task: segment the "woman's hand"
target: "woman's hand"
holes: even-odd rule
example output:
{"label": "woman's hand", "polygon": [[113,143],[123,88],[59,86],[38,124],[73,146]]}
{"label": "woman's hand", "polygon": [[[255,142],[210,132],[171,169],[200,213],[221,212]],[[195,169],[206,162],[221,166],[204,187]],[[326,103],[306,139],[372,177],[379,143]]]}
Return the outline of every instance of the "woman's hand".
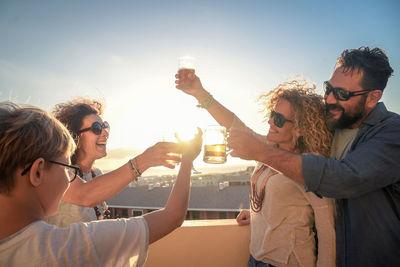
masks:
{"label": "woman's hand", "polygon": [[199,78],[192,71],[188,70],[182,69],[175,76],[176,80],[177,79],[175,82],[176,84],[176,88],[181,90],[186,93],[193,96],[199,100],[202,100],[203,96],[208,97],[208,94],[203,87]]}
{"label": "woman's hand", "polygon": [[199,128],[197,128],[198,131],[194,138],[188,141],[185,141],[181,142],[182,148],[182,162],[187,161],[188,161],[192,162],[199,154],[201,150],[202,144],[202,130]]}
{"label": "woman's hand", "polygon": [[248,210],[241,210],[239,214],[236,218],[236,220],[239,226],[242,226],[250,224],[250,211]]}
{"label": "woman's hand", "polygon": [[182,158],[178,157],[181,152],[182,148],[181,144],[170,142],[157,142],[154,146],[147,148],[143,153],[136,157],[138,167],[136,166],[142,174],[146,170],[151,167],[159,166],[163,166],[171,169],[175,168],[175,164],[172,162],[180,162]]}

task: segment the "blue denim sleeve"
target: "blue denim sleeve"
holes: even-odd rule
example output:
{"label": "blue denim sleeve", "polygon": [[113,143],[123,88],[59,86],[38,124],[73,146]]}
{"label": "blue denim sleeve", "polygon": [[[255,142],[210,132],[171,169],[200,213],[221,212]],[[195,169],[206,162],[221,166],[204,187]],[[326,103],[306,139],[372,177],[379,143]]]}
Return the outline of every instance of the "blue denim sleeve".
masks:
{"label": "blue denim sleeve", "polygon": [[306,154],[302,155],[302,169],[307,191],[311,191],[326,197],[330,197],[339,199],[357,197],[369,192],[400,182],[400,174],[397,173],[400,166],[400,123],[392,123],[389,121],[376,129],[373,127],[365,134],[351,151],[341,160],[337,160],[333,157],[329,158],[312,154]]}
{"label": "blue denim sleeve", "polygon": [[306,185],[305,189],[308,193],[308,191],[317,192],[318,189],[321,182],[325,163],[325,159],[324,157],[309,153],[310,154],[303,154],[302,157],[302,174]]}

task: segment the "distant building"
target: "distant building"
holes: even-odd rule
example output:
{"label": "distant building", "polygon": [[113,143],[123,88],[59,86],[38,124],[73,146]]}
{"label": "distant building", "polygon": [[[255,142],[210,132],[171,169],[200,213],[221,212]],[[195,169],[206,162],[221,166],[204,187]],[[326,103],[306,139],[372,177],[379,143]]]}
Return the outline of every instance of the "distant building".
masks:
{"label": "distant building", "polygon": [[[197,177],[192,180],[192,184],[188,209],[186,219],[230,219],[235,218],[241,209],[249,209],[249,188],[250,174],[230,176],[228,175],[222,175],[209,176]],[[150,184],[138,185],[134,187],[127,187],[118,194],[107,201],[110,210],[113,218],[124,217],[138,216],[164,207],[166,203],[173,185],[172,181],[169,179],[164,182],[157,182]]]}

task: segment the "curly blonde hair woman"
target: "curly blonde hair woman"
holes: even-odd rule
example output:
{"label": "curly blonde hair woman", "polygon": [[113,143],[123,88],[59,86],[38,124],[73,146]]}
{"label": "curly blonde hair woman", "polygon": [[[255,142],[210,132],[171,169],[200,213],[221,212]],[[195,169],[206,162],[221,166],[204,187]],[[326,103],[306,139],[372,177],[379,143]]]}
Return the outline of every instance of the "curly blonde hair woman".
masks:
{"label": "curly blonde hair woman", "polygon": [[[250,258],[247,266],[336,266],[335,256],[334,203],[332,199],[320,198],[311,193],[307,193],[301,185],[261,163],[258,163],[251,178],[250,197],[251,210],[242,210],[238,216],[237,221],[239,225],[250,225]],[[230,135],[234,134],[239,131],[246,132],[248,137],[255,137],[261,142],[267,142],[275,144],[279,148],[295,153],[311,152],[328,155],[331,138],[331,134],[325,124],[325,114],[322,96],[315,94],[313,86],[303,79],[297,79],[283,83],[267,94],[261,95],[259,99],[262,103],[270,127],[267,136],[258,135],[250,129],[233,113],[218,102],[203,87],[198,77],[192,73],[188,74],[181,72],[176,75],[177,88],[197,99],[202,107],[210,113],[218,123],[230,129]],[[242,145],[251,149],[245,141]]]}
{"label": "curly blonde hair woman", "polygon": [[304,79],[299,77],[299,78],[280,84],[273,90],[266,94],[261,95],[258,99],[262,103],[264,107],[262,111],[266,112],[265,121],[268,121],[271,115],[271,112],[277,104],[280,99],[284,99],[291,103],[291,106],[293,114],[293,123],[294,127],[300,130],[302,134],[295,142],[295,149],[302,153],[314,152],[325,156],[329,156],[330,147],[332,135],[327,126],[326,127],[325,112],[325,107],[323,103],[323,97],[315,93],[316,86]]}

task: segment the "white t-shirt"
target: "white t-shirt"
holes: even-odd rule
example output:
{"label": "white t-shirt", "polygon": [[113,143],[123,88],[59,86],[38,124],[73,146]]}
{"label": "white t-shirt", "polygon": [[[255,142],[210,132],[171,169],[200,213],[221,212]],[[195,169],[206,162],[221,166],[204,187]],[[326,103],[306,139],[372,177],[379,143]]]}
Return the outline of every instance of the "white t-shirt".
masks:
{"label": "white t-shirt", "polygon": [[136,218],[97,221],[86,223],[74,223],[68,228],[59,228],[53,225],[50,225],[43,221],[37,221],[27,226],[21,230],[4,239],[0,240],[0,266],[142,266],[147,258],[147,254],[149,235],[147,221],[142,217],[134,217]]}

